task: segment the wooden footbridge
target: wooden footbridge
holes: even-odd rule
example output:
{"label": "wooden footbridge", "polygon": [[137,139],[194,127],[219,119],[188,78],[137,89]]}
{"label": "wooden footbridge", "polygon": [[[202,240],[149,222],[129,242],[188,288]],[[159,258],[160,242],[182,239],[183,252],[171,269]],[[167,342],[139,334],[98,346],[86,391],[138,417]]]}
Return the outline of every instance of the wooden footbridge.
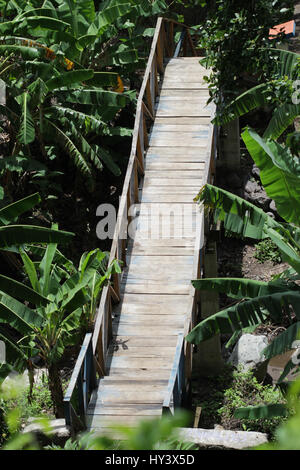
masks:
{"label": "wooden footbridge", "polygon": [[[204,217],[193,200],[202,185],[212,180],[215,157],[215,131],[210,119],[214,114],[214,107],[205,105],[210,94],[202,76],[207,72],[200,64],[188,28],[172,20],[159,18],[157,24],[147,66],[138,100],[131,152],[119,207],[117,222],[109,260],[117,258],[123,261],[122,273],[113,275],[110,284],[104,288],[96,318],[93,332],[86,335],[65,397],[66,423],[74,428],[84,425],[87,429],[107,434],[112,432],[111,427],[117,424],[136,425],[139,420],[150,419],[167,411],[173,413],[175,408],[180,406],[188,393],[192,364],[192,346],[183,339],[195,324],[197,313],[197,297],[190,280],[202,276],[201,259],[204,240]],[[131,209],[135,203],[135,212]]]}

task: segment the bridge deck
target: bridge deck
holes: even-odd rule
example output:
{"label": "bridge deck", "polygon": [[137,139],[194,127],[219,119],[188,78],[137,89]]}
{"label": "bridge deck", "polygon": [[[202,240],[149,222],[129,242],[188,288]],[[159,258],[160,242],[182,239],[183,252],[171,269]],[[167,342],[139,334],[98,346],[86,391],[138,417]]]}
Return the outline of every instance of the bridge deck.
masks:
{"label": "bridge deck", "polygon": [[[140,186],[140,202],[136,228],[127,250],[127,265],[121,279],[121,301],[113,310],[113,339],[106,361],[106,376],[99,381],[98,387],[93,393],[87,411],[87,429],[107,433],[114,424],[135,425],[141,419],[148,419],[161,415],[163,402],[172,367],[179,332],[186,334],[186,325],[190,315],[190,297],[197,222],[199,215],[193,199],[203,184],[212,144],[212,136],[209,131],[212,111],[206,104],[209,94],[203,78],[205,70],[199,63],[199,57],[181,57],[167,61],[159,98],[156,107],[155,121],[149,136],[149,147],[146,155],[144,177]],[[162,215],[159,225],[154,211],[159,208]],[[171,209],[179,211],[173,220],[168,217]],[[187,216],[182,218],[183,211]]]}

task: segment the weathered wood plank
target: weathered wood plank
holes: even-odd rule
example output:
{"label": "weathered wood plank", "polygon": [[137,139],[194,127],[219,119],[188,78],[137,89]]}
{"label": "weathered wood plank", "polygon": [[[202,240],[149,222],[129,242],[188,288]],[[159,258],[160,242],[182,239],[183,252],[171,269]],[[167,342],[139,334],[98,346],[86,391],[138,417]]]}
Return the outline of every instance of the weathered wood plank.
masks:
{"label": "weathered wood plank", "polygon": [[[140,326],[153,325],[153,318],[151,314],[135,314],[137,313],[129,314],[131,313],[125,314],[123,311],[122,314],[114,317],[113,322],[113,326],[116,327],[119,325],[125,325],[125,324],[137,326],[140,325]],[[180,315],[168,314],[170,315],[164,315],[160,320],[160,325],[164,325],[168,326],[171,325],[176,328],[180,328],[183,327],[184,316],[182,314]],[[145,293],[145,287],[138,284],[132,284],[127,287],[129,288],[131,286],[133,291],[132,292],[128,289],[125,290],[125,293],[132,293],[134,294],[139,293]],[[150,288],[146,293],[152,293]],[[162,293],[161,291],[159,292],[153,292],[156,293]],[[139,289],[140,286],[143,289]]]}
{"label": "weathered wood plank", "polygon": [[[140,346],[138,347],[133,347],[129,346],[127,349],[119,348],[117,350],[115,346],[111,346],[109,350],[109,355],[116,355],[114,356],[124,355],[132,357],[151,357],[151,358],[164,356],[165,357],[174,356],[174,347],[167,347],[163,346],[155,347],[157,346],[151,347]],[[112,379],[108,377],[101,381],[106,382],[112,383]],[[136,384],[143,382],[140,380],[135,380],[134,383]],[[126,380],[126,383],[132,383],[134,380]]]}
{"label": "weathered wood plank", "polygon": [[199,98],[199,96],[202,97],[206,97],[207,100],[209,97],[209,92],[206,87],[202,89],[198,90],[188,89],[162,89],[160,94],[160,98],[165,97],[169,99],[173,99],[173,97],[179,98],[180,96],[182,99],[186,98],[195,97]]}
{"label": "weathered wood plank", "polygon": [[153,132],[150,137],[149,142],[152,147],[162,147],[160,146],[169,147],[171,146],[184,147],[188,146],[193,147],[202,147],[206,148],[207,144],[207,132],[200,133],[176,132],[178,133],[170,132]]}
{"label": "weathered wood plank", "polygon": [[[165,246],[144,245],[146,246],[136,246],[132,249],[135,256],[145,255],[148,256],[155,256],[159,255],[163,256],[167,255],[176,256],[188,255],[192,255],[194,250],[193,246],[180,246],[182,247],[174,246],[169,246],[163,245]],[[161,282],[160,280],[157,282]]]}
{"label": "weathered wood plank", "polygon": [[119,404],[117,403],[111,406],[104,405],[99,403],[88,408],[88,414],[92,414],[110,416],[108,415],[117,416],[157,416],[161,415],[161,411],[159,407],[155,404],[139,404],[141,405],[133,404],[127,404],[125,407],[124,404]]}
{"label": "weathered wood plank", "polygon": [[[199,191],[199,186],[200,185],[196,184],[189,186],[182,185],[176,186],[172,186],[168,185],[164,186],[154,186],[150,185],[146,182],[143,187],[142,192],[141,190],[142,195],[157,194],[165,194],[169,195],[170,194],[177,195],[182,193],[182,194],[186,195],[197,194]],[[192,202],[194,201],[193,200],[187,199],[186,202],[196,206],[196,204]],[[167,204],[169,203],[164,203]]]}
{"label": "weathered wood plank", "polygon": [[[127,282],[121,285],[124,292],[129,293],[138,293],[142,294],[147,293],[159,294],[163,293],[174,294],[189,294],[191,287],[189,281],[185,285],[182,283],[162,285],[160,280],[160,284],[155,284],[150,281],[146,281],[145,280],[143,284],[131,282]],[[170,322],[170,318],[165,321]],[[152,319],[149,319],[151,324]]]}
{"label": "weathered wood plank", "polygon": [[144,182],[145,185],[158,186],[188,186],[186,187],[194,186],[198,185],[199,189],[200,189],[203,183],[203,179],[198,177],[192,178],[194,177],[178,178],[174,177],[166,178],[160,177],[162,178],[153,178],[147,174],[145,177]]}
{"label": "weathered wood plank", "polygon": [[141,198],[142,202],[149,203],[181,203],[192,202],[194,197],[196,197],[198,193],[200,188],[196,188],[198,189],[194,192],[173,194],[171,192],[168,194],[162,194],[161,192],[158,194],[150,193],[146,193],[141,196]]}
{"label": "weathered wood plank", "polygon": [[[152,348],[155,347],[176,347],[177,339],[172,335],[167,335],[164,337],[152,337],[146,336],[148,337],[141,336],[115,335],[113,339],[114,344],[118,345],[120,347],[140,347],[140,346]],[[136,371],[143,370],[145,369],[141,363],[136,367]],[[131,369],[129,374],[128,372],[128,377],[132,377],[135,375],[135,371]],[[154,370],[160,370],[156,367],[153,367]],[[122,376],[124,371],[122,369]],[[160,371],[159,373],[160,377],[161,375]],[[113,374],[108,374],[111,376]]]}
{"label": "weathered wood plank", "polygon": [[[163,161],[148,160],[146,163],[146,170],[154,170],[161,171],[165,170],[172,171],[174,170],[174,161],[168,161],[164,159]],[[176,162],[176,171],[182,171],[180,170],[188,171],[195,170],[199,171],[199,170],[203,172],[205,166],[205,162],[204,161],[200,162]]]}
{"label": "weathered wood plank", "polygon": [[156,113],[158,117],[164,117],[175,116],[182,117],[180,116],[193,117],[210,116],[212,112],[211,105],[206,105],[205,101],[199,100],[187,100],[184,102],[173,99],[175,100],[170,102],[168,101],[162,102],[160,101],[156,107]]}

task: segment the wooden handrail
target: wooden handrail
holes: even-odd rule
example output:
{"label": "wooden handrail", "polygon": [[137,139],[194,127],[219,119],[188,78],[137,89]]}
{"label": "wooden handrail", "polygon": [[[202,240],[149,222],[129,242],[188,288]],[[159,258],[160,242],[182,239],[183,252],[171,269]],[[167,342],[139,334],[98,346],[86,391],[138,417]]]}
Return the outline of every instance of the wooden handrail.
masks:
{"label": "wooden handrail", "polygon": [[174,360],[169,379],[166,393],[162,409],[162,414],[174,414],[171,412],[181,405],[182,399],[182,393],[184,389],[185,374],[184,365],[184,338],[183,333],[179,333],[177,343]]}
{"label": "wooden handrail", "polygon": [[[156,99],[159,93],[160,78],[164,71],[164,59],[173,57],[175,48],[174,43],[174,30],[176,26],[187,31],[185,45],[189,44],[192,54],[197,55],[187,26],[170,19],[158,17],[148,60],[138,98],[137,103],[131,150],[123,186],[122,194],[120,198],[116,224],[110,252],[109,265],[116,259],[123,261],[123,267],[126,266],[128,211],[131,205],[138,202],[139,188],[139,179],[143,176],[145,165],[145,155],[148,144],[148,134],[146,118],[154,122]],[[82,373],[85,361],[90,360],[89,356],[91,351],[96,372],[100,378],[106,375],[106,369],[105,365],[108,348],[113,335],[112,326],[112,304],[120,300],[120,289],[122,273],[114,273],[109,280],[109,285],[105,286],[102,291],[98,311],[95,319],[93,333],[86,336],[72,375],[71,381],[64,399],[66,410],[66,418],[67,424],[71,425],[78,414],[71,404],[72,397],[77,389],[79,396],[87,397],[83,390],[79,391]],[[83,416],[87,403],[79,405],[79,414],[84,422]],[[87,388],[90,394],[90,382]]]}
{"label": "wooden handrail", "polygon": [[[66,424],[72,428],[84,429],[86,424],[85,419],[88,403],[92,392],[96,386],[96,374],[92,349],[92,333],[87,333],[82,346],[74,369],[66,392],[64,397],[64,401]],[[72,401],[75,396],[75,391],[76,393],[77,404],[73,406]]]}

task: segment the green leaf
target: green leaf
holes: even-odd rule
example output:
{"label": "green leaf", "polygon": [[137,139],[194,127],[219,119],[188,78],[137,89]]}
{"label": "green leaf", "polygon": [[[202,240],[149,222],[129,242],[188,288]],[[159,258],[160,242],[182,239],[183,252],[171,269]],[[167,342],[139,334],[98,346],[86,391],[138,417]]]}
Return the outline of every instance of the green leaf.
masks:
{"label": "green leaf", "polygon": [[48,299],[44,297],[34,290],[19,282],[13,279],[7,277],[1,274],[0,275],[0,290],[13,297],[20,300],[25,300],[35,305],[40,306],[48,304]]}
{"label": "green leaf", "polygon": [[21,102],[21,120],[19,132],[17,137],[20,143],[27,145],[31,143],[35,140],[35,128],[33,119],[30,112],[28,104],[30,99],[28,92],[22,93]]}
{"label": "green leaf", "polygon": [[291,306],[297,318],[300,319],[300,291],[291,291],[287,290],[286,292],[281,292],[254,298],[238,303],[211,316],[204,320],[191,331],[186,338],[187,341],[197,344],[211,338],[219,333],[227,334],[254,325],[258,325],[263,322],[269,317],[276,322],[281,322],[283,307],[288,315]]}
{"label": "green leaf", "polygon": [[89,163],[86,160],[83,154],[79,150],[70,137],[52,122],[46,119],[46,123],[51,134],[56,137],[58,143],[66,152],[72,159],[74,164],[77,169],[85,178],[86,184],[88,188],[92,193],[95,186],[95,181],[92,170]]}
{"label": "green leaf", "polygon": [[266,214],[263,210],[239,197],[227,191],[208,184],[206,184],[199,193],[196,199],[199,202],[203,202],[206,209],[213,209],[215,220],[220,220],[224,222],[224,226],[226,230],[239,236],[252,238],[258,240],[266,237],[266,234],[269,227],[280,228],[280,224]]}
{"label": "green leaf", "polygon": [[262,139],[256,132],[251,129],[247,129],[242,133],[242,137],[251,156],[260,170],[260,177],[265,190],[268,196],[275,201],[278,212],[287,222],[291,222],[300,225],[300,164],[293,158],[288,149],[275,142]]}
{"label": "green leaf", "polygon": [[292,345],[294,341],[300,338],[300,322],[296,322],[290,326],[278,336],[264,349],[263,353],[267,360],[275,356],[283,354],[288,351],[292,350]]}
{"label": "green leaf", "polygon": [[261,107],[269,103],[268,102],[267,98],[269,95],[269,87],[268,83],[264,83],[254,87],[250,89],[240,95],[228,105],[221,119],[216,117],[213,122],[220,125],[225,124],[245,114],[258,107]]}
{"label": "green leaf", "polygon": [[274,140],[278,139],[281,135],[294,121],[296,117],[300,116],[300,104],[295,104],[285,103],[274,111],[273,115],[264,134],[264,138],[274,139]]}
{"label": "green leaf", "polygon": [[260,405],[242,408],[237,408],[234,412],[234,417],[238,419],[271,419],[275,417],[286,417],[289,413],[285,404],[278,404]]}
{"label": "green leaf", "polygon": [[126,94],[122,94],[109,91],[93,89],[81,89],[79,90],[60,91],[60,94],[67,102],[81,104],[85,104],[95,106],[113,106],[124,107],[129,102],[129,98]]}
{"label": "green leaf", "polygon": [[96,24],[99,29],[104,29],[105,27],[110,25],[123,16],[130,12],[131,8],[132,8],[130,3],[123,3],[122,5],[120,1],[117,5],[106,8],[100,12],[98,14],[95,21]]}
{"label": "green leaf", "polygon": [[[248,298],[252,298],[272,294],[278,292],[285,292],[290,286],[287,282],[281,281],[274,281],[266,282],[249,279],[229,278],[204,278],[192,281],[193,286],[198,290],[213,291],[225,293],[230,297],[239,299]],[[295,284],[295,290],[298,288]]]}
{"label": "green leaf", "polygon": [[1,249],[13,246],[14,245],[22,245],[28,243],[66,243],[70,242],[70,238],[75,234],[68,232],[54,230],[47,228],[35,226],[27,225],[10,225],[8,226],[0,227],[0,245]]}
{"label": "green leaf", "polygon": [[27,274],[33,289],[37,292],[41,294],[42,294],[42,290],[39,282],[36,270],[34,264],[24,250],[20,249],[20,253],[24,266],[25,270]]}
{"label": "green leaf", "polygon": [[27,211],[31,209],[36,205],[41,202],[40,194],[36,193],[15,202],[1,209],[0,210],[0,220],[2,224],[8,224],[18,218],[22,214]]}
{"label": "green leaf", "polygon": [[80,83],[84,81],[89,80],[93,78],[94,74],[93,70],[87,69],[80,69],[82,70],[77,70],[64,73],[56,77],[52,78],[46,82],[46,85],[50,92],[51,91],[64,87],[67,87],[71,85]]}
{"label": "green leaf", "polygon": [[92,78],[86,80],[88,86],[104,87],[108,86],[109,87],[117,87],[118,85],[118,77],[119,77],[118,73],[108,72],[94,72],[94,74]]}
{"label": "green leaf", "polygon": [[47,245],[47,248],[44,255],[39,267],[40,269],[40,275],[41,273],[40,281],[41,291],[43,295],[47,296],[49,292],[50,273],[52,268],[52,265],[56,250],[57,246],[57,244],[52,244],[52,243]]}
{"label": "green leaf", "polygon": [[4,293],[0,293],[0,322],[8,324],[19,332],[25,335],[30,334],[34,332],[34,328],[42,326],[44,321],[43,317],[36,312],[30,309],[20,302]]}

